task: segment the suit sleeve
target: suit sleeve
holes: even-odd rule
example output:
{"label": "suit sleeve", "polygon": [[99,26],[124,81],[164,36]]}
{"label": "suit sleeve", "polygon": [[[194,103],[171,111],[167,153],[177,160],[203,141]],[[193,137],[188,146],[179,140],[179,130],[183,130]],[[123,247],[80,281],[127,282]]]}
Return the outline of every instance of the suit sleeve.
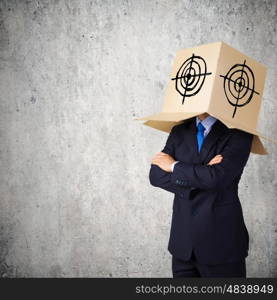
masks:
{"label": "suit sleeve", "polygon": [[[151,165],[149,174],[149,178],[151,185],[161,188],[167,191],[175,194],[183,192],[186,188],[179,185],[175,184],[175,182],[171,179],[172,173],[162,170],[159,166],[152,164]],[[174,136],[175,128],[173,127],[167,139],[166,144],[162,151],[163,152],[170,155],[174,158],[175,153],[174,148]],[[175,165],[174,169],[177,166]]]}
{"label": "suit sleeve", "polygon": [[214,188],[227,186],[238,176],[242,173],[243,169],[247,162],[250,152],[252,143],[253,135],[237,129],[232,129],[233,133],[221,153],[217,153],[222,155],[223,159],[221,163],[213,165],[194,164],[190,163],[180,162],[174,166],[174,170],[171,177],[171,181],[177,185],[188,187],[195,187],[201,189],[214,189]]}

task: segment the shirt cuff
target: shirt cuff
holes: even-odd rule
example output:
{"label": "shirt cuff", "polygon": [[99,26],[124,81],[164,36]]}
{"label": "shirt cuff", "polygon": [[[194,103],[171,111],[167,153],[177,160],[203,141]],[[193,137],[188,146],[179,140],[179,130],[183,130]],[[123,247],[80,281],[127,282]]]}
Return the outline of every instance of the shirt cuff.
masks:
{"label": "shirt cuff", "polygon": [[173,173],[174,169],[175,164],[179,162],[180,161],[175,161],[175,162],[171,164],[171,170]]}

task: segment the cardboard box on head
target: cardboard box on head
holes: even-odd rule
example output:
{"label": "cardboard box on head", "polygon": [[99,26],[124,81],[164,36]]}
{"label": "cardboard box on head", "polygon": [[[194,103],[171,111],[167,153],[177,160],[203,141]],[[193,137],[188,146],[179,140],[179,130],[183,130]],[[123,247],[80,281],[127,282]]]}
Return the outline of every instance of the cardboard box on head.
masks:
{"label": "cardboard box on head", "polygon": [[266,67],[247,56],[237,50],[222,42],[217,42],[178,51],[174,63],[170,79],[166,90],[165,101],[160,113],[141,118],[137,118],[137,120],[147,120],[143,123],[149,126],[166,132],[170,132],[172,127],[188,119],[203,113],[207,113],[223,122],[229,128],[236,128],[254,134],[251,152],[259,154],[268,154],[259,137],[271,140],[271,139],[260,134],[257,130],[258,120],[266,74]]}

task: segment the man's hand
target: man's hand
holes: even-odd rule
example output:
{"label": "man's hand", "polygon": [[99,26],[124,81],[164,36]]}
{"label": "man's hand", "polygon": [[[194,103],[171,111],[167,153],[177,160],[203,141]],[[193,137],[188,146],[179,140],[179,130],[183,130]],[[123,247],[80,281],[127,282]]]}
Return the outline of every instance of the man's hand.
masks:
{"label": "man's hand", "polygon": [[162,152],[158,152],[153,158],[151,163],[158,166],[163,170],[167,172],[171,172],[171,166],[174,161],[175,163],[175,159],[171,156],[167,154]]}
{"label": "man's hand", "polygon": [[219,154],[217,155],[211,159],[209,163],[206,165],[211,165],[221,163],[221,162],[223,158],[223,156]]}
{"label": "man's hand", "polygon": [[[171,156],[167,154],[162,152],[158,152],[153,158],[151,162],[153,164],[158,166],[163,170],[167,172],[171,172],[171,166],[176,160]],[[207,165],[212,165],[221,163],[222,159],[223,161],[223,156],[219,154],[217,155],[211,159]]]}

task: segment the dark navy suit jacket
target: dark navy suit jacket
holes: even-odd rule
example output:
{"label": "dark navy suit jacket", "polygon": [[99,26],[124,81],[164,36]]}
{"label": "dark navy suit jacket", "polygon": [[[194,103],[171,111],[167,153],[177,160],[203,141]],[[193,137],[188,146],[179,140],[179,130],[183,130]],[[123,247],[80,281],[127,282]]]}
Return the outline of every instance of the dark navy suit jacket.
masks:
{"label": "dark navy suit jacket", "polygon": [[[193,249],[197,262],[204,264],[218,264],[238,261],[248,256],[249,242],[249,236],[244,221],[242,209],[238,194],[238,185],[245,165],[249,157],[253,135],[237,129],[230,129],[217,119],[211,130],[204,140],[200,153],[197,148],[197,133],[196,120],[193,118],[173,127],[162,152],[167,153],[179,161],[175,166],[173,173],[167,172],[155,165],[151,164],[149,178],[152,185],[158,187],[175,194],[173,207],[170,236],[168,247],[169,252],[173,255],[184,260],[189,260]],[[216,154],[220,154],[224,157],[220,164],[210,166],[206,165]]]}

